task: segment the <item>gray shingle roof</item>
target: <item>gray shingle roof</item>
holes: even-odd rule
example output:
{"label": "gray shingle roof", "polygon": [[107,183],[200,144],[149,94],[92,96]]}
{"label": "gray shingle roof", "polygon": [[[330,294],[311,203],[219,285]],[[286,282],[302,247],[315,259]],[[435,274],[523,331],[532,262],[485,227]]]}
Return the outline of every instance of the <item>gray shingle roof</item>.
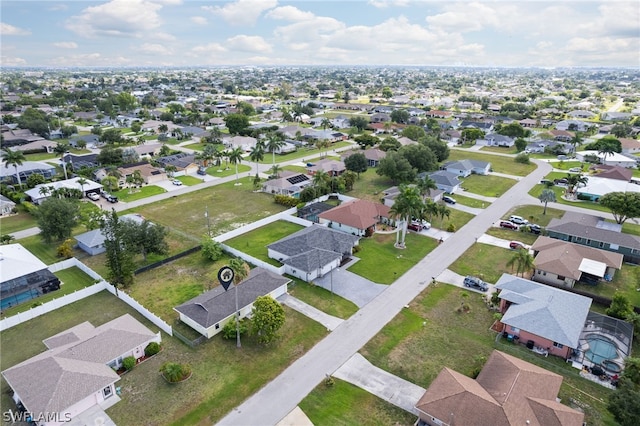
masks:
{"label": "gray shingle roof", "polygon": [[577,348],[580,335],[592,302],[590,298],[507,274],[503,274],[496,284],[496,288],[500,290],[500,298],[513,303],[504,314],[501,322],[510,326],[518,328],[572,348]]}
{"label": "gray shingle roof", "polygon": [[449,168],[453,168],[459,170],[472,170],[476,168],[486,168],[489,164],[488,162],[477,160],[464,159],[464,160],[455,161],[451,161],[446,163],[442,166],[444,169]]}
{"label": "gray shingle roof", "polygon": [[274,250],[287,256],[294,256],[315,249],[319,249],[336,252],[343,255],[350,254],[353,246],[359,241],[359,237],[330,229],[326,227],[322,226],[313,225],[269,245],[268,248]]}
{"label": "gray shingle roof", "polygon": [[283,263],[299,270],[308,272],[320,269],[326,265],[342,257],[342,255],[333,251],[318,249],[312,249],[308,251],[283,260]]}
{"label": "gray shingle roof", "polygon": [[613,229],[602,219],[595,216],[571,212],[566,212],[561,219],[552,219],[547,227],[547,230],[558,233],[582,238],[600,242],[617,244],[622,247],[636,249],[640,249],[640,238],[632,235],[623,233]]}
{"label": "gray shingle roof", "polygon": [[454,186],[460,184],[461,182],[455,174],[445,171],[438,171],[430,174],[429,173],[429,177],[437,184],[447,186]]}
{"label": "gray shingle roof", "polygon": [[[235,310],[235,290],[232,285],[227,292],[221,285],[174,308],[177,311],[185,315],[204,327],[208,328],[233,314]],[[238,305],[240,309],[253,303],[257,297],[265,295],[290,282],[291,280],[259,267],[251,270],[249,277],[238,285]]]}

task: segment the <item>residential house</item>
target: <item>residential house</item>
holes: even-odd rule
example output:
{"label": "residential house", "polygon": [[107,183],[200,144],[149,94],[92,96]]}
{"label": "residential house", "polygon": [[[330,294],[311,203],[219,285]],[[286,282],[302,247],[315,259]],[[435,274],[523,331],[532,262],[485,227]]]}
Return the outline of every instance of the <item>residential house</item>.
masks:
{"label": "residential house", "polygon": [[239,148],[246,152],[251,151],[256,145],[257,139],[252,137],[246,136],[230,136],[232,137],[223,138],[223,143],[226,148],[232,149]]}
{"label": "residential house", "polygon": [[370,116],[370,122],[373,123],[381,123],[390,122],[391,118],[389,114],[387,113],[375,113]]}
{"label": "residential house", "polygon": [[[393,206],[398,195],[400,194],[400,190],[397,186],[393,186],[383,191],[383,197],[381,201],[385,205],[389,207]],[[425,197],[436,203],[441,200],[443,195],[444,195],[444,191],[437,189],[430,189],[429,194]],[[413,184],[408,186],[414,186]]]}
{"label": "residential house", "polygon": [[3,147],[13,147],[45,139],[43,137],[37,134],[32,133],[30,129],[21,129],[16,128],[12,129],[2,130],[2,143]]}
{"label": "residential house", "polygon": [[[452,194],[456,192],[461,186],[462,182],[456,174],[443,170],[442,170],[431,173],[427,175],[435,182],[438,189],[444,191],[445,193]],[[420,174],[418,177],[421,178]]]}
{"label": "residential house", "polygon": [[533,128],[538,126],[538,121],[534,119],[527,118],[519,121],[519,124],[524,128]]}
{"label": "residential house", "polygon": [[537,426],[561,425],[566,426],[583,426],[584,413],[573,409],[560,403],[558,397],[563,377],[542,368],[500,351],[494,350],[475,380],[446,367],[442,369],[415,406],[421,420],[415,424],[434,426],[452,425]]}
{"label": "residential house", "polygon": [[540,352],[557,356],[567,359],[572,355],[573,351],[580,347],[579,340],[592,302],[591,298],[583,296],[543,284],[521,278],[508,274],[503,274],[494,287],[499,291],[501,317],[500,322],[504,327],[502,331],[510,339],[517,340],[531,349],[539,348]]}
{"label": "residential house", "polygon": [[445,141],[450,142],[454,144],[458,144],[462,135],[459,131],[450,129],[445,131],[441,134],[441,139]]}
{"label": "residential house", "polygon": [[315,223],[319,223],[319,219],[318,215],[335,207],[334,205],[322,202],[314,202],[316,203],[309,204],[301,208],[298,208],[296,215],[299,217]]}
{"label": "residential house", "polygon": [[611,281],[616,271],[622,268],[623,257],[621,254],[572,243],[544,236],[540,236],[531,247],[534,253],[535,259],[534,275],[531,277],[534,281],[557,286],[573,287],[576,282],[580,282],[595,285],[602,280]]}
{"label": "residential house", "polygon": [[127,178],[133,176],[136,171],[138,171],[145,184],[152,184],[167,180],[167,173],[162,169],[152,166],[150,163],[142,162],[140,163],[132,164],[120,167],[116,170],[120,173],[119,186],[124,187],[127,183]]}
{"label": "residential house", "polygon": [[97,161],[98,154],[94,153],[80,155],[71,153],[65,153],[62,160],[73,170],[78,170],[84,167],[89,168],[93,168],[99,166],[98,159]]}
{"label": "residential house", "polygon": [[439,119],[445,119],[449,118],[452,114],[451,111],[434,110],[430,110],[425,112],[425,116],[427,117]]}
{"label": "residential house", "polygon": [[494,123],[474,121],[464,120],[459,124],[459,128],[463,129],[466,128],[475,128],[483,131],[487,134],[491,133],[493,129],[493,124]]}
{"label": "residential house", "polygon": [[11,200],[3,195],[0,195],[0,216],[5,216],[9,215],[13,213],[16,206],[16,203]]}
{"label": "residential house", "polygon": [[43,162],[23,161],[23,163],[15,166],[11,165],[7,167],[6,163],[3,159],[0,163],[0,180],[12,184],[17,184],[18,180],[16,176],[16,169],[22,183],[26,183],[26,179],[32,174],[40,174],[47,180],[51,179],[57,175],[56,167],[48,163]]}
{"label": "residential house", "polygon": [[608,165],[617,165],[623,167],[631,168],[635,168],[638,163],[638,157],[630,156],[617,153],[613,153],[609,154],[602,153],[596,150],[589,150],[585,151],[576,151],[576,159],[580,161],[585,161],[585,157],[597,157],[601,164]]}
{"label": "residential house", "polygon": [[589,167],[595,173],[594,177],[612,179],[628,182],[632,181],[633,173],[631,169],[618,166],[611,166],[598,164],[594,164]]}
{"label": "residential house", "polygon": [[619,140],[621,144],[622,151],[620,152],[623,154],[632,154],[639,153],[640,151],[640,141],[636,139],[626,138],[619,138]]}
{"label": "residential house", "polygon": [[611,192],[640,192],[640,185],[635,181],[626,181],[618,179],[613,179],[597,175],[595,176],[590,176],[586,184],[585,184],[575,188],[576,194],[581,199],[586,199],[597,202],[603,196]]}
{"label": "residential house", "polygon": [[0,306],[2,310],[25,302],[60,288],[60,280],[48,270],[47,265],[40,260],[20,244],[8,244],[2,246],[0,260],[1,279],[0,284]]}
{"label": "residential house", "polygon": [[555,140],[563,142],[569,142],[573,139],[574,135],[573,133],[565,130],[552,130],[548,132],[553,136]]}
{"label": "residential house", "polygon": [[368,167],[378,167],[380,160],[386,157],[386,152],[381,150],[377,148],[369,148],[365,150],[355,150],[344,152],[341,156],[341,160],[343,161],[351,155],[360,153],[364,155],[367,161]]}
{"label": "residential house", "polygon": [[54,419],[54,421],[40,421],[38,425],[57,426],[70,421],[91,408],[105,409],[120,401],[115,384],[121,378],[114,370],[120,367],[124,358],[131,356],[137,359],[144,358],[144,349],[150,342],[161,342],[160,333],[154,333],[130,315],[126,314],[95,328],[89,321],[82,323],[43,341],[48,350],[3,371],[3,376],[13,392],[13,400],[36,418]]}
{"label": "residential house", "polygon": [[165,170],[167,166],[171,165],[176,167],[177,171],[182,171],[186,174],[191,174],[197,172],[198,168],[198,165],[195,159],[195,155],[182,152],[182,153],[161,157],[156,160]]}
{"label": "residential house", "polygon": [[258,297],[269,296],[275,299],[287,293],[287,287],[291,280],[259,267],[251,270],[249,276],[235,287],[231,286],[227,291],[222,286],[218,286],[174,308],[178,312],[180,320],[204,336],[210,338],[222,331],[225,325],[236,318],[236,314],[241,319],[251,314],[253,309],[253,304]]}
{"label": "residential house", "polygon": [[69,144],[74,147],[77,147],[79,141],[83,141],[89,147],[94,147],[100,144],[99,136],[94,134],[89,134],[87,135],[74,135],[69,138]]}
{"label": "residential house", "polygon": [[284,264],[286,274],[292,275],[309,283],[316,278],[321,277],[338,267],[353,254],[353,247],[358,245],[360,237],[318,225],[313,225],[297,232],[267,246],[269,258],[275,259]]}
{"label": "residential house", "polygon": [[416,145],[419,143],[407,137],[403,136],[400,137],[396,139],[400,144],[401,146]]}
{"label": "residential house", "polygon": [[386,205],[365,200],[356,199],[344,202],[330,210],[324,212],[318,215],[320,224],[326,224],[333,229],[355,235],[362,236],[370,235],[375,233],[377,223],[385,223],[389,222],[389,214],[390,208]]}
{"label": "residential house", "polygon": [[161,133],[159,129],[161,125],[165,125],[169,132],[170,132],[181,127],[181,126],[175,124],[171,121],[146,120],[142,125],[141,130],[145,132]]}
{"label": "residential house", "polygon": [[25,153],[45,152],[50,153],[54,152],[54,148],[58,145],[58,143],[47,139],[40,139],[35,141],[13,147],[12,149],[15,151],[21,151]]}
{"label": "residential house", "polygon": [[158,143],[146,143],[144,144],[137,145],[131,148],[141,157],[146,157],[148,158],[153,157],[159,154],[162,148],[162,144]]}
{"label": "residential house", "polygon": [[[97,255],[106,251],[105,245],[104,244],[106,239],[101,229],[97,228],[75,236],[77,243],[77,247],[91,256]],[[144,217],[139,214],[127,214],[119,217],[120,222],[128,220],[140,224],[145,220]]]}
{"label": "residential house", "polygon": [[584,110],[575,110],[568,112],[567,115],[572,118],[577,119],[575,118],[590,119],[597,118],[597,114],[594,113],[590,111]]}
{"label": "residential house", "polygon": [[457,175],[463,177],[467,177],[473,174],[488,175],[491,168],[491,163],[479,160],[473,160],[465,159],[463,160],[455,161],[451,161],[446,163],[442,165],[441,169],[446,171]]}
{"label": "residential house", "polygon": [[512,147],[515,143],[515,139],[511,138],[511,137],[494,133],[490,133],[482,138],[477,139],[475,143],[476,145],[487,146]]}
{"label": "residential house", "polygon": [[340,176],[342,174],[346,171],[346,168],[343,161],[340,161],[326,158],[317,161],[312,165],[307,167],[307,171],[310,175],[314,175],[320,171],[326,172],[329,176],[334,177]]}
{"label": "residential house", "polygon": [[293,197],[298,198],[302,190],[306,187],[312,184],[311,178],[305,174],[285,170],[279,173],[279,177],[267,181],[263,183],[262,190],[267,193],[292,196]]}
{"label": "residential house", "polygon": [[606,111],[608,112],[603,112],[601,115],[602,120],[607,121],[616,121],[621,122],[628,121],[632,118],[633,114],[628,112]]}
{"label": "residential house", "polygon": [[[80,181],[81,177],[76,177],[70,179],[59,181],[40,184],[24,192],[31,199],[34,204],[39,204],[50,197],[52,192],[56,190],[69,189],[75,189],[82,192],[83,196],[85,196],[89,193],[94,193],[102,191],[103,186],[100,184],[91,180],[85,179],[85,183],[81,185]],[[40,192],[43,187],[49,188],[49,192]]]}
{"label": "residential house", "polygon": [[557,130],[562,130],[566,131],[568,130],[584,132],[590,127],[590,124],[579,120],[568,119],[570,120],[564,120],[557,122],[555,126]]}

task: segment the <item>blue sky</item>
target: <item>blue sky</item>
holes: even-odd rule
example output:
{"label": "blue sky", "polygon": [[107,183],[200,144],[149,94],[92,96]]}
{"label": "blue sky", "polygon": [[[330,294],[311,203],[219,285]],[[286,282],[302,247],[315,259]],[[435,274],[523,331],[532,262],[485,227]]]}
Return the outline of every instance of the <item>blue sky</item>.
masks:
{"label": "blue sky", "polygon": [[383,0],[319,1],[243,0],[221,1],[163,0],[57,1],[1,0],[0,5],[0,53],[2,66],[48,67],[103,66],[312,65],[397,65],[543,67],[571,66],[640,67],[640,2],[619,0],[593,1],[439,1]]}

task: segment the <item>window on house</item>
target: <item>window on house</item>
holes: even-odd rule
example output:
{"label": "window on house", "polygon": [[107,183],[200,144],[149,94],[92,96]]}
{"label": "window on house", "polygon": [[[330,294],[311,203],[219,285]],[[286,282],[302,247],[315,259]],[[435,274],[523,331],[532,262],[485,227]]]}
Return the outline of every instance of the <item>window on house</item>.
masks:
{"label": "window on house", "polygon": [[576,240],[576,242],[581,242],[582,241],[582,237],[577,237]]}
{"label": "window on house", "polygon": [[103,396],[106,399],[113,395],[113,391],[111,387],[112,386],[107,386],[102,390]]}
{"label": "window on house", "polygon": [[539,270],[537,272],[538,275],[542,274],[542,272],[543,271]]}
{"label": "window on house", "polygon": [[511,331],[514,333],[519,333],[520,329],[515,327],[510,327]]}
{"label": "window on house", "polygon": [[543,276],[546,276],[546,272],[544,270],[543,272]]}
{"label": "window on house", "polygon": [[556,348],[561,349],[565,346],[559,343],[555,342],[554,342],[553,345]]}
{"label": "window on house", "polygon": [[564,282],[565,278],[566,277],[558,275],[557,278],[559,280],[563,280]]}
{"label": "window on house", "polygon": [[216,330],[220,328],[220,325],[219,324],[215,324],[215,328]]}
{"label": "window on house", "polygon": [[602,248],[604,247],[604,243],[603,242],[599,242],[599,247]]}

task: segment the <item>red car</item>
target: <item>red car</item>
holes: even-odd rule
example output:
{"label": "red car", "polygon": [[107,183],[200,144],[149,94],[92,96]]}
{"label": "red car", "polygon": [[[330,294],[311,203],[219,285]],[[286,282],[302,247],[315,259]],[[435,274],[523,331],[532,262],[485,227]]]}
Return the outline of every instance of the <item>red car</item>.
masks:
{"label": "red car", "polygon": [[414,230],[413,231],[419,232],[423,229],[422,225],[415,223],[411,223],[406,227],[410,230]]}
{"label": "red car", "polygon": [[500,227],[509,229],[516,230],[518,229],[518,225],[515,224],[509,221],[503,220],[501,220],[499,225]]}
{"label": "red car", "polygon": [[509,247],[512,249],[526,249],[526,245],[524,243],[517,241],[512,241],[509,243]]}

